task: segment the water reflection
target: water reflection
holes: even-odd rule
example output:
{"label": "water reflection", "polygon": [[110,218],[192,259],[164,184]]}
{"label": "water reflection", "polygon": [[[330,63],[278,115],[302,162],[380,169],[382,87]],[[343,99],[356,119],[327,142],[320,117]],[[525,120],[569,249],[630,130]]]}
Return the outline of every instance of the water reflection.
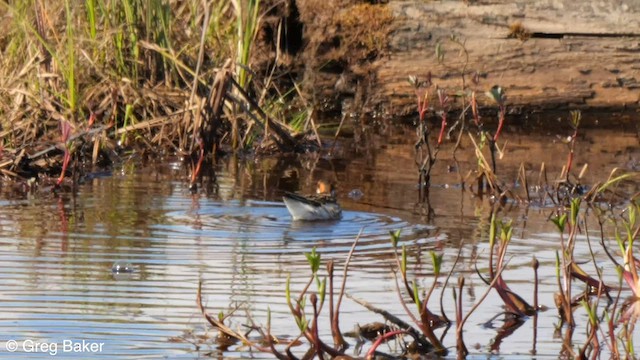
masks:
{"label": "water reflection", "polygon": [[[454,157],[444,149],[434,171],[430,211],[416,203],[416,175],[412,149],[412,129],[392,133],[370,134],[363,138],[370,144],[336,147],[332,159],[317,155],[257,160],[224,159],[215,170],[217,182],[203,182],[197,195],[189,193],[187,173],[179,166],[168,165],[141,169],[129,165],[110,176],[88,179],[75,194],[54,195],[42,193],[23,198],[5,197],[0,206],[0,325],[8,336],[19,341],[30,339],[62,343],[63,339],[103,341],[106,357],[137,358],[147,357],[194,358],[202,355],[239,358],[249,355],[243,347],[234,346],[219,354],[214,341],[177,341],[191,334],[208,334],[194,301],[199,280],[203,279],[206,305],[213,311],[227,310],[243,303],[246,308],[232,324],[240,327],[246,314],[263,325],[270,307],[273,326],[281,337],[298,333],[284,300],[285,283],[289,277],[293,291],[298,291],[307,283],[309,272],[304,253],[316,246],[324,259],[334,259],[339,270],[357,233],[365,228],[353,261],[346,291],[396,314],[402,314],[390,271],[393,251],[388,239],[390,230],[402,229],[412,265],[411,272],[426,286],[430,285],[432,271],[428,251],[435,249],[445,254],[445,264],[451,263],[463,243],[458,274],[468,276],[464,305],[471,306],[486,286],[474,277],[476,257],[481,271],[487,260],[488,217],[489,201],[472,196],[460,183],[475,163],[468,148]],[[516,222],[508,270],[504,275],[511,289],[530,300],[532,271],[529,264],[534,253],[541,263],[541,303],[553,308],[552,295],[556,291],[555,256],[558,240],[547,220],[552,209],[546,206],[526,208],[515,205],[501,213]],[[508,338],[496,337],[496,330],[479,325],[502,310],[496,296],[491,296],[468,328],[467,337],[472,354],[491,352],[490,338],[500,339],[500,353],[517,355],[537,347],[538,356],[558,357],[562,340],[554,337],[555,309],[540,314],[537,343],[531,344],[535,327],[527,321]],[[283,191],[310,192],[319,177],[339,183],[340,200],[345,210],[342,221],[322,223],[292,222],[280,199]],[[587,180],[604,178],[615,165],[638,162],[637,139],[629,134],[600,131],[584,135],[576,162],[591,162]],[[549,173],[560,172],[556,154],[564,152],[563,144],[550,142],[545,134],[511,135],[511,156],[498,165],[507,178],[515,178],[519,164],[524,161],[528,172],[535,175],[541,161],[547,162]],[[342,325],[348,327],[382,319],[350,301],[344,303]],[[448,292],[444,301],[446,313],[453,314]],[[581,247],[576,255],[590,259],[588,248]],[[628,194],[638,190],[636,184],[625,184]],[[115,263],[133,271],[113,271]],[[450,334],[445,345],[452,346],[456,339]]]}

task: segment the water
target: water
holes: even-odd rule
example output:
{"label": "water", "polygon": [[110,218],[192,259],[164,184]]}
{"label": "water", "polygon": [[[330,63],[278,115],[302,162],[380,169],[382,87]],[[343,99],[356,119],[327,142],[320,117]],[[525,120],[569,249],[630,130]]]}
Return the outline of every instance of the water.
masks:
{"label": "water", "polygon": [[[433,281],[429,250],[444,252],[444,271],[448,271],[461,245],[461,259],[451,284],[460,276],[467,278],[462,296],[466,312],[488,289],[475,273],[475,257],[480,271],[486,271],[489,200],[476,198],[460,184],[475,163],[471,146],[467,141],[453,160],[449,144],[442,150],[434,171],[429,207],[418,203],[411,128],[366,133],[354,142],[342,142],[330,154],[256,160],[225,159],[216,169],[217,186],[204,186],[198,195],[189,194],[187,173],[178,163],[142,168],[128,165],[115,169],[112,176],[94,178],[80,186],[76,194],[20,194],[5,186],[0,211],[0,358],[45,358],[54,353],[58,358],[201,358],[272,358],[241,345],[219,346],[195,303],[198,285],[202,280],[204,304],[212,315],[238,308],[228,323],[234,330],[251,320],[264,325],[270,310],[273,334],[289,340],[299,333],[285,301],[286,282],[296,295],[309,280],[310,271],[304,254],[316,246],[325,264],[330,258],[336,262],[336,285],[341,285],[343,264],[356,236],[363,230],[348,273],[347,293],[408,320],[398,300],[391,270],[394,263],[389,231],[402,229],[402,243],[409,250],[410,274],[427,288]],[[540,304],[549,307],[535,322],[530,318],[511,335],[501,339],[502,318],[486,323],[503,310],[499,299],[493,291],[465,326],[465,339],[472,355],[516,358],[557,358],[563,346],[552,295],[557,289],[555,274],[555,252],[559,250],[559,239],[548,219],[554,208],[548,204],[527,207],[511,203],[499,216],[514,220],[515,229],[504,277],[511,288],[531,303],[533,271],[530,266],[533,254],[540,262]],[[615,166],[637,171],[640,161],[637,137],[630,131],[584,130],[576,152],[576,168],[589,161],[585,183],[606,178]],[[531,131],[527,134],[508,133],[507,156],[498,163],[505,179],[512,182],[522,161],[530,177],[536,178],[540,163],[545,162],[550,179],[559,172],[569,149],[550,132]],[[293,223],[280,199],[283,190],[310,192],[317,178],[338,182],[344,213],[343,220],[325,223]],[[344,299],[340,325],[345,332],[357,325],[384,320],[351,300]],[[589,231],[599,265],[615,285],[615,270],[597,243],[598,234],[595,221]],[[586,271],[595,273],[584,234],[576,253]],[[577,309],[578,326],[573,334],[576,346],[585,342],[586,312]],[[444,294],[444,308],[450,319],[454,317],[450,284]],[[454,358],[455,335],[452,328],[443,340]],[[439,313],[438,297],[445,278],[441,278],[431,306]],[[329,323],[323,318],[320,335],[330,341]],[[620,188],[629,195],[639,190],[632,181]],[[14,339],[19,350],[11,354],[5,350]]]}

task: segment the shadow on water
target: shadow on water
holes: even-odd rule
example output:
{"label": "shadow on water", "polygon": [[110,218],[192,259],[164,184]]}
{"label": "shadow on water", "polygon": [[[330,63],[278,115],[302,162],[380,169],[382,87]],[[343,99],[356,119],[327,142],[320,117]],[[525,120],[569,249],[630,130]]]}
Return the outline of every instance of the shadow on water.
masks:
{"label": "shadow on water", "polygon": [[[398,315],[402,314],[391,273],[393,253],[388,232],[402,229],[402,243],[408,247],[412,273],[428,286],[432,272],[428,250],[444,251],[445,267],[453,261],[462,243],[461,261],[456,274],[468,277],[468,285],[463,295],[465,306],[471,306],[487,286],[474,277],[474,260],[486,263],[489,203],[464,190],[462,182],[476,161],[469,143],[465,143],[454,160],[449,150],[442,151],[432,175],[431,210],[416,202],[417,174],[413,157],[412,128],[365,133],[354,141],[339,142],[330,154],[255,160],[224,159],[216,169],[217,184],[191,196],[186,171],[177,163],[145,168],[122,167],[108,177],[96,177],[81,185],[76,196],[41,194],[19,197],[6,193],[0,209],[0,325],[7,339],[18,341],[20,355],[27,355],[29,340],[59,344],[58,354],[62,354],[64,340],[104,343],[102,354],[110,358],[192,358],[213,356],[224,358],[265,357],[238,345],[219,350],[195,303],[198,280],[203,279],[206,307],[215,313],[242,305],[233,326],[240,326],[248,314],[256,323],[265,324],[270,309],[272,330],[282,336],[294,336],[299,332],[283,297],[288,277],[295,292],[305,286],[310,272],[304,254],[316,246],[324,260],[334,259],[340,269],[357,233],[364,228],[349,274],[346,292]],[[515,204],[500,214],[514,220],[515,228],[506,277],[513,291],[530,299],[533,273],[530,266],[533,253],[540,262],[540,303],[553,309],[553,294],[556,290],[555,257],[559,239],[547,219],[554,208],[545,206],[523,207]],[[484,323],[503,310],[495,295],[491,295],[464,331],[472,354],[496,352],[505,356],[528,357],[535,349],[537,358],[557,358],[563,344],[554,327],[558,323],[556,310],[542,312],[538,320],[536,343],[532,343],[534,328],[529,320],[515,330],[515,335],[500,333],[499,319],[488,325]],[[598,129],[585,131],[578,144],[577,168],[589,162],[586,184],[607,177],[614,166],[633,171],[640,169],[640,151],[635,133]],[[536,174],[542,161],[550,174],[559,174],[567,147],[546,130],[526,134],[509,134],[509,155],[499,163],[506,179],[515,179],[521,162],[529,174]],[[311,192],[318,178],[336,182],[344,212],[342,220],[322,223],[292,222],[281,200],[283,191]],[[341,322],[344,329],[383,319],[351,301],[344,301]],[[446,313],[453,314],[453,303],[446,292],[444,304]],[[576,248],[576,255],[590,260],[588,247]],[[639,191],[635,183],[621,189],[630,194]],[[455,336],[445,337],[445,346],[455,346]],[[64,355],[88,358],[87,352]],[[331,336],[327,325],[321,332],[321,336]]]}

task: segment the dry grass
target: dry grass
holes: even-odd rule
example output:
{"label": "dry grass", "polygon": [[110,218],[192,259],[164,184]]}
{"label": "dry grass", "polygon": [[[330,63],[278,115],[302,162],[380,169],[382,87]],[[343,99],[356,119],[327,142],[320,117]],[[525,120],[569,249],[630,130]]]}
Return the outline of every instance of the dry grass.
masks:
{"label": "dry grass", "polygon": [[[30,177],[40,172],[34,162],[53,156],[60,156],[64,149],[70,149],[77,160],[91,158],[94,163],[108,158],[106,152],[141,145],[150,149],[196,154],[202,137],[214,138],[205,152],[214,153],[226,144],[249,148],[277,134],[277,138],[288,137],[277,130],[287,131],[285,106],[272,107],[292,92],[279,89],[272,72],[253,68],[256,58],[269,59],[275,56],[277,41],[256,36],[263,30],[241,31],[274,25],[263,21],[269,11],[279,11],[280,3],[261,4],[258,19],[242,13],[251,0],[219,0],[207,3],[208,9],[203,8],[203,1],[110,0],[58,1],[31,0],[23,2],[0,3],[0,85],[0,117],[3,160],[0,167],[5,173]],[[229,93],[233,82],[213,91],[213,83],[225,63],[233,65],[224,68],[240,88]],[[71,144],[63,144],[59,126],[68,122],[72,127]],[[259,42],[260,54],[251,54],[252,42]],[[221,101],[214,114],[210,113],[212,101]],[[56,172],[56,161],[45,161],[51,171]],[[261,66],[271,66],[274,61],[262,60]],[[259,108],[272,109],[269,114],[261,112]]]}
{"label": "dry grass", "polygon": [[532,35],[530,31],[524,27],[524,25],[520,22],[515,22],[509,25],[509,32],[507,36],[509,38],[515,38],[524,41],[528,40],[531,36]]}

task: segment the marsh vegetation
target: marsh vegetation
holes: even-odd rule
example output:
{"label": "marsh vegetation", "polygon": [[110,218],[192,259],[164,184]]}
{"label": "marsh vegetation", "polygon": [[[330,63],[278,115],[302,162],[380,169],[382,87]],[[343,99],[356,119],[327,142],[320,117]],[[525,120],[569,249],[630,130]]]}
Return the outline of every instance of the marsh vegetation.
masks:
{"label": "marsh vegetation", "polygon": [[[47,303],[39,303],[41,276],[63,285],[71,278],[73,294],[81,294],[85,279],[66,272],[65,256],[86,275],[105,282],[88,281],[100,325],[159,314],[129,305],[137,281],[149,287],[152,297],[141,297],[155,310],[168,288],[178,304],[167,298],[165,316],[174,306],[207,324],[189,327],[179,315],[180,330],[162,338],[198,352],[205,347],[221,357],[257,352],[282,359],[453,356],[496,353],[511,355],[523,351],[517,345],[501,353],[501,344],[526,323],[531,329],[530,354],[538,354],[537,328],[555,329],[554,356],[573,358],[636,358],[639,285],[637,243],[640,234],[637,133],[608,154],[603,131],[583,120],[591,115],[575,110],[555,115],[562,120],[548,123],[535,139],[519,145],[517,130],[529,116],[509,109],[508,88],[485,86],[479,70],[471,68],[466,40],[451,34],[433,49],[439,63],[458,79],[456,87],[443,88],[429,69],[409,78],[416,111],[405,119],[369,118],[344,109],[365,109],[368,98],[356,85],[367,81],[372,61],[383,53],[392,15],[380,4],[243,0],[215,1],[85,0],[0,2],[0,105],[2,170],[11,231],[4,228],[2,246],[27,264],[54,263],[54,275],[24,269],[34,281],[25,290],[6,285],[14,308],[25,295],[37,311],[47,313]],[[342,221],[322,224],[291,222],[280,203],[282,192],[304,190],[324,175],[339,184],[346,210]],[[330,87],[339,92],[354,88],[347,101],[316,86],[328,72],[341,78]],[[466,334],[492,333],[492,344],[470,348]],[[526,223],[531,215],[537,223],[534,246],[527,245]],[[56,290],[51,294],[62,307],[77,304]],[[104,303],[125,311],[116,322]],[[318,9],[316,23],[328,23],[327,28],[314,27],[310,9]],[[124,191],[106,195],[119,187],[115,174],[122,176]],[[149,167],[149,159],[160,159],[167,166]],[[124,304],[107,294],[120,289]],[[165,276],[168,283],[154,288],[153,280]],[[481,329],[469,322],[470,317],[482,320]],[[65,327],[53,321],[53,327],[63,334]],[[151,167],[153,176],[137,178]],[[607,165],[590,173],[598,161]],[[459,217],[451,208],[461,203]],[[29,208],[29,217],[16,209]],[[535,158],[527,155],[539,145]],[[19,315],[35,320],[26,310]],[[84,241],[85,232],[96,244]],[[341,306],[351,300],[348,312]]]}

